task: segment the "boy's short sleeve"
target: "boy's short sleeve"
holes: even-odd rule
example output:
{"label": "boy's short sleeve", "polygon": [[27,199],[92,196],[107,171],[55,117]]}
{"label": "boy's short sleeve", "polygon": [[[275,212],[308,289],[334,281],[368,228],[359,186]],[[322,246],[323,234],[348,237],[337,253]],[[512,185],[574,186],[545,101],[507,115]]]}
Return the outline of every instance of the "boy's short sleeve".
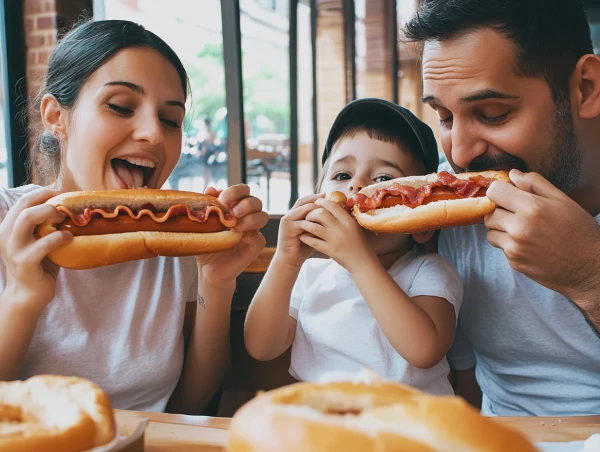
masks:
{"label": "boy's short sleeve", "polygon": [[306,277],[307,267],[309,260],[307,260],[303,265],[301,269],[298,277],[294,285],[291,296],[290,301],[290,307],[289,312],[290,316],[297,320],[298,320],[298,314],[301,306],[305,291],[305,284]]}
{"label": "boy's short sleeve", "polygon": [[443,298],[453,305],[457,319],[462,302],[463,294],[463,287],[461,279],[457,271],[451,263],[443,257],[435,254],[428,254],[424,256],[407,293],[408,297],[423,296],[433,296]]}

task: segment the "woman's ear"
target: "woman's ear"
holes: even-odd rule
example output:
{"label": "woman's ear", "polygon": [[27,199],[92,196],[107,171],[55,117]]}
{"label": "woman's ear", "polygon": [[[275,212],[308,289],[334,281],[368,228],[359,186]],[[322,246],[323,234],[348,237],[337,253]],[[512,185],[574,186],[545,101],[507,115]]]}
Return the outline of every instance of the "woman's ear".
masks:
{"label": "woman's ear", "polygon": [[412,236],[416,243],[423,244],[427,242],[432,238],[435,233],[435,231],[427,231],[425,232],[416,233],[412,234]]}
{"label": "woman's ear", "polygon": [[41,101],[40,108],[41,118],[45,128],[57,139],[66,139],[66,116],[65,111],[54,96],[50,94],[45,94]]}
{"label": "woman's ear", "polygon": [[579,61],[575,69],[572,80],[574,88],[577,103],[576,107],[578,116],[583,119],[591,119],[600,116],[600,58],[595,55],[584,55]]}

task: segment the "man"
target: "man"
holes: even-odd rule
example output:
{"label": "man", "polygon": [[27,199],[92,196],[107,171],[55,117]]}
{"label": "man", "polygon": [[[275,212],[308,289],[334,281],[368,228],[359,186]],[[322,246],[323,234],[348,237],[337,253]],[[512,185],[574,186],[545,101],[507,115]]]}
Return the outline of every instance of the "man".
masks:
{"label": "man", "polygon": [[488,191],[488,197],[500,207],[482,225],[442,231],[438,250],[456,264],[465,284],[465,296],[459,320],[459,331],[449,358],[455,371],[457,393],[461,394],[474,370],[483,394],[482,413],[492,415],[561,415],[600,414],[600,123],[600,59],[594,55],[588,25],[581,0],[424,0],[416,16],[404,28],[408,40],[421,43],[424,102],[436,111],[440,120],[442,148],[454,172],[510,168],[512,184],[495,182]]}

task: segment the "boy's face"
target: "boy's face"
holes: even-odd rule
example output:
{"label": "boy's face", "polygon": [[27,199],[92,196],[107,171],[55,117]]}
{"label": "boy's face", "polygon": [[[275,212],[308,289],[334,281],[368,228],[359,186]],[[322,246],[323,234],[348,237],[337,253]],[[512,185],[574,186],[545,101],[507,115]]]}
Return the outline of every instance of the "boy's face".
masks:
{"label": "boy's face", "polygon": [[369,185],[401,177],[424,174],[423,167],[408,149],[401,149],[396,144],[384,142],[370,138],[364,131],[351,138],[347,138],[335,144],[321,188],[321,192],[326,193],[333,191],[339,191],[345,193],[347,197],[351,197],[363,188]]}
{"label": "boy's face", "polygon": [[[330,161],[321,188],[321,193],[327,193],[333,191],[341,191],[349,198],[366,186],[392,179],[414,175],[425,174],[423,166],[412,154],[410,150],[400,148],[395,144],[372,139],[363,131],[352,138],[346,138],[336,144],[330,157]],[[377,235],[367,232],[367,238],[374,251],[378,254],[386,253],[396,249],[409,239],[407,235]]]}

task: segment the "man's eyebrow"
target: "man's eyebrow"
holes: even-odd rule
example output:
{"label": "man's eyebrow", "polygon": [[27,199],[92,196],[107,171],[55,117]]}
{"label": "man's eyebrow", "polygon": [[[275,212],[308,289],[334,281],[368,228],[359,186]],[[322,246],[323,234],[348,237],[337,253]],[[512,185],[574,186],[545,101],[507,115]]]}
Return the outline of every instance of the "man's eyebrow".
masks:
{"label": "man's eyebrow", "polygon": [[426,104],[440,104],[439,100],[434,96],[430,95],[424,95],[422,99],[422,102]]}
{"label": "man's eyebrow", "polygon": [[[484,89],[462,98],[460,100],[461,103],[469,103],[492,99],[515,100],[520,99],[520,96],[510,94],[501,92],[496,90],[488,89]],[[435,96],[429,95],[425,95],[422,99],[423,103],[430,104],[443,105]]]}
{"label": "man's eyebrow", "polygon": [[518,100],[520,96],[510,94],[490,89],[484,89],[466,97],[460,99],[460,103],[469,103],[491,99]]}

